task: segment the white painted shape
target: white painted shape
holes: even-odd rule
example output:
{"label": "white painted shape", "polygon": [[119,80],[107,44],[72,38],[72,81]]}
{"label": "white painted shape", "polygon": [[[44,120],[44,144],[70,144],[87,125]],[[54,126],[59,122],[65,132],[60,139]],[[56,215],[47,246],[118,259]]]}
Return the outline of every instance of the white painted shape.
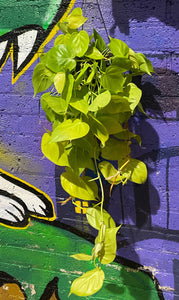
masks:
{"label": "white painted shape", "polygon": [[[16,201],[15,200],[2,195],[0,195],[0,218],[10,221],[17,222],[17,220],[14,216],[12,216],[14,215],[17,217],[19,221],[22,221],[24,218],[24,216],[23,216],[25,212],[23,207]],[[13,215],[10,214],[9,215],[8,211],[11,212]],[[20,212],[19,210],[20,208]]]}
{"label": "white painted shape", "polygon": [[3,41],[5,42],[1,42],[0,45],[0,59],[1,59],[5,51],[7,45],[7,41]]}
{"label": "white painted shape", "polygon": [[[5,190],[9,193],[14,195],[22,200],[27,207],[30,212],[35,212],[39,213],[44,216],[45,216],[45,212],[41,209],[43,208],[46,209],[46,206],[44,202],[37,196],[31,192],[28,191],[12,183],[0,176],[0,183],[1,189]],[[1,206],[0,208],[1,210]]]}
{"label": "white painted shape", "polygon": [[17,63],[17,68],[21,67],[20,66],[25,60],[31,51],[33,47],[34,46],[38,31],[36,30],[30,30],[18,36],[18,47],[19,47]]}

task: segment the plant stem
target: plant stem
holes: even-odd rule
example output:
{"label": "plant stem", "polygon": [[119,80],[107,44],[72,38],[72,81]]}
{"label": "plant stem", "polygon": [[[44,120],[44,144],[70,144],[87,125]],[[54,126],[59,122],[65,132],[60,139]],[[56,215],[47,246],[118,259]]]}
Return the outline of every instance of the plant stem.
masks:
{"label": "plant stem", "polygon": [[94,159],[96,170],[98,177],[100,185],[101,191],[101,203],[100,201],[101,207],[101,215],[103,221],[103,211],[104,197],[104,191],[102,182],[100,173],[99,172],[99,171],[96,160],[96,154],[94,151]]}

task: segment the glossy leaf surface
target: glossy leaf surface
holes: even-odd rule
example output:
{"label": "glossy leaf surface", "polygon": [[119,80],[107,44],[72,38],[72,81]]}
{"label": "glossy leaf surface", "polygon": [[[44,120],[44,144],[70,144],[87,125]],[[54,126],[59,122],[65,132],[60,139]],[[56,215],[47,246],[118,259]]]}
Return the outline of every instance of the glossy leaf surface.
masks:
{"label": "glossy leaf surface", "polygon": [[107,228],[112,228],[116,227],[116,225],[113,219],[107,211],[103,209],[102,212],[100,208],[101,207],[89,207],[87,210],[86,216],[89,223],[92,227],[98,230],[100,230],[102,222],[106,227]]}
{"label": "glossy leaf surface", "polygon": [[99,269],[101,268],[96,268],[96,269],[89,271],[85,273],[81,276],[73,281],[70,292],[70,294],[74,294],[78,296],[89,296],[94,294],[101,289],[105,276],[103,270]]}
{"label": "glossy leaf surface", "polygon": [[84,136],[88,133],[89,129],[89,127],[87,123],[83,122],[79,119],[77,119],[73,121],[71,119],[67,119],[69,120],[66,120],[62,123],[58,125],[52,133],[51,137],[50,142],[56,142],[70,140],[77,139]]}
{"label": "glossy leaf surface", "polygon": [[77,198],[85,200],[95,200],[98,195],[96,195],[96,190],[93,190],[90,185],[89,185],[77,175],[75,173],[71,172],[63,172],[61,176],[61,183],[64,190],[71,196],[75,198]]}

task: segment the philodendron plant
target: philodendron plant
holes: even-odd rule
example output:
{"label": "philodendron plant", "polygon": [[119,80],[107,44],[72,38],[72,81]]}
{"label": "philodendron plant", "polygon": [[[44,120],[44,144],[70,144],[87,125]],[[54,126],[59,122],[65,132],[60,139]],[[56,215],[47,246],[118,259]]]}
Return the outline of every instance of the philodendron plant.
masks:
{"label": "philodendron plant", "polygon": [[[63,201],[63,205],[69,201],[77,205],[76,199],[91,201],[86,214],[88,223],[98,231],[93,250],[90,256],[84,253],[72,255],[73,259],[91,261],[94,265],[94,269],[84,274],[72,283],[70,294],[73,293],[80,296],[88,296],[94,294],[102,287],[105,276],[101,265],[111,263],[116,257],[116,235],[119,229],[108,212],[103,209],[105,199],[103,185],[105,180],[111,184],[110,195],[114,185],[126,184],[128,180],[140,184],[144,183],[147,177],[147,168],[143,162],[131,157],[131,139],[136,139],[141,146],[141,137],[128,130],[128,121],[134,114],[136,110],[143,111],[140,101],[142,92],[132,81],[134,76],[146,74],[152,75],[153,69],[151,62],[141,53],[136,53],[121,40],[109,37],[109,42],[107,46],[98,32],[94,28],[93,33],[90,37],[85,30],[78,30],[87,20],[82,14],[81,8],[75,8],[63,23],[58,23],[62,33],[56,39],[54,45],[47,53],[43,53],[39,62],[34,69],[33,78],[33,83],[35,95],[50,88],[52,88],[41,96],[41,105],[46,114],[48,121],[52,123],[52,130],[43,134],[41,146],[43,154],[56,165],[66,167],[65,172],[61,174],[61,184],[63,188],[69,195],[68,199]],[[93,171],[94,176],[88,177],[88,169]]]}

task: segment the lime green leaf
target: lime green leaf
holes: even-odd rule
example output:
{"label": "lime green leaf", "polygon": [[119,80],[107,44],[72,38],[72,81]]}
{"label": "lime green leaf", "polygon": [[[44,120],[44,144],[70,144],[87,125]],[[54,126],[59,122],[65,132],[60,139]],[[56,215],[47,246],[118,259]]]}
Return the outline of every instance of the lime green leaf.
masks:
{"label": "lime green leaf", "polygon": [[42,152],[47,158],[57,165],[61,166],[65,166],[69,167],[68,158],[69,150],[64,149],[64,143],[49,143],[51,133],[45,133],[42,138],[41,146]]}
{"label": "lime green leaf", "polygon": [[89,224],[94,228],[98,230],[100,230],[102,224],[103,224],[107,227],[105,228],[111,228],[116,227],[115,221],[113,219],[110,215],[106,210],[102,209],[102,215],[101,212],[101,208],[99,207],[88,207],[87,210],[86,216]]}
{"label": "lime green leaf", "polygon": [[59,22],[58,25],[59,29],[63,32],[62,33],[66,35],[68,32],[68,28],[67,23],[61,22]]}
{"label": "lime green leaf", "polygon": [[57,117],[56,113],[50,108],[46,101],[43,100],[43,97],[41,97],[41,104],[42,108],[46,114],[46,117],[48,121],[53,123],[56,119]]}
{"label": "lime green leaf", "polygon": [[54,46],[61,44],[68,44],[69,41],[71,36],[70,34],[64,34],[66,35],[62,34],[60,35],[55,39]]}
{"label": "lime green leaf", "polygon": [[77,260],[84,261],[89,261],[93,258],[91,257],[93,256],[82,253],[77,253],[79,254],[70,255],[70,257],[72,257]]}
{"label": "lime green leaf", "polygon": [[112,184],[116,185],[122,182],[123,178],[120,174],[120,173],[110,162],[104,161],[100,163],[99,164],[98,166],[102,174],[107,181]]}
{"label": "lime green leaf", "polygon": [[149,118],[149,117],[144,110],[142,105],[141,102],[139,102],[137,107],[139,111],[145,115],[145,116]]}
{"label": "lime green leaf", "polygon": [[99,120],[94,117],[95,116],[90,115],[88,121],[89,119],[89,124],[91,129],[93,133],[101,142],[104,147],[106,141],[108,140],[109,136],[109,135],[106,128],[104,126]]}
{"label": "lime green leaf", "polygon": [[[123,116],[125,112],[130,112],[130,107],[128,102],[127,99],[121,97],[119,102],[114,102],[113,100],[113,96],[112,94],[111,101],[107,106],[102,109],[103,110],[98,111],[98,115],[101,117],[104,114],[108,114],[113,115],[117,113],[121,113],[122,117]],[[121,121],[120,119],[120,122],[121,123],[124,123],[122,122]]]}
{"label": "lime green leaf", "polygon": [[74,9],[70,15],[66,18],[66,20],[68,23],[68,27],[72,29],[76,29],[78,28],[86,22],[87,18],[86,18],[82,15],[82,11],[81,8],[78,8]]}
{"label": "lime green leaf", "polygon": [[[98,256],[99,261],[103,264],[107,264],[112,263],[116,256],[117,244],[116,239],[116,235],[118,231],[121,226],[113,228],[107,228],[105,231],[105,235],[104,239],[103,248],[99,251]],[[98,235],[95,241],[95,245],[100,240],[99,237]]]}
{"label": "lime green leaf", "polygon": [[90,46],[88,50],[85,55],[86,56],[90,58],[95,60],[99,60],[104,59],[104,56],[102,54],[96,47]]}
{"label": "lime green leaf", "polygon": [[112,65],[116,65],[120,68],[120,72],[125,72],[131,69],[132,63],[128,58],[121,57],[115,56],[111,58],[112,62]]}
{"label": "lime green leaf", "polygon": [[54,78],[54,84],[56,89],[59,94],[61,94],[64,88],[66,79],[66,74],[64,72],[60,72],[56,74]]}
{"label": "lime green leaf", "polygon": [[101,154],[103,158],[110,160],[124,160],[130,153],[130,147],[128,146],[129,142],[127,141],[120,141],[113,138],[109,138],[109,139],[106,143],[104,149],[103,147],[102,152]]}
{"label": "lime green leaf", "polygon": [[74,49],[76,56],[81,57],[84,55],[88,48],[89,44],[89,37],[86,31],[82,30],[80,32],[76,33],[77,32],[72,33],[71,37],[69,41],[69,45]]}
{"label": "lime green leaf", "polygon": [[63,153],[64,152],[64,148],[62,144],[58,143],[53,143],[49,144],[50,135],[49,133],[45,133],[42,138],[41,144],[41,148],[42,152],[49,160],[58,165],[58,161],[60,157]]}
{"label": "lime green leaf", "polygon": [[98,32],[94,29],[93,30],[94,38],[96,43],[94,44],[96,44],[96,48],[101,52],[102,52],[104,51],[106,47],[105,42]]}
{"label": "lime green leaf", "polygon": [[74,294],[78,296],[89,296],[94,294],[100,290],[103,284],[104,279],[105,277],[104,273],[100,268],[96,268],[96,269],[89,271],[85,273],[81,276],[73,281],[70,292],[70,294]]}
{"label": "lime green leaf", "polygon": [[91,83],[91,82],[93,79],[96,72],[96,68],[93,67],[90,74],[85,82],[85,84],[87,84]]}
{"label": "lime green leaf", "polygon": [[87,63],[85,63],[80,72],[75,80],[75,87],[79,87],[77,86],[81,83],[85,76],[87,69],[91,66]]}
{"label": "lime green leaf", "polygon": [[101,83],[104,88],[108,90],[110,90],[116,93],[119,92],[123,91],[124,78],[122,74],[120,73],[120,69],[119,67],[115,65],[110,65],[106,70],[105,74],[102,75],[101,79]]}
{"label": "lime green leaf", "polygon": [[130,158],[130,160],[128,164],[122,169],[122,172],[123,176],[127,176],[126,177],[130,175],[129,180],[136,183],[141,184],[145,182],[147,178],[147,170],[146,166],[143,162],[136,159]]}
{"label": "lime green leaf", "polygon": [[90,157],[94,157],[94,148],[95,150],[98,146],[98,145],[97,141],[95,137],[92,133],[91,130],[87,135],[82,138],[74,140],[73,141],[72,143],[78,147],[89,152],[90,156]]}
{"label": "lime green leaf", "polygon": [[57,143],[48,144],[49,138],[50,140],[50,135],[49,133],[45,133],[42,138],[41,146],[42,150],[42,152],[45,156],[51,160],[53,160],[57,161],[61,154],[63,153],[64,149],[63,147],[59,147]]}
{"label": "lime green leaf", "polygon": [[46,105],[56,113],[58,114],[62,114],[65,113],[65,112],[67,108],[67,104],[65,100],[60,97],[56,96],[52,96],[50,93],[46,93],[41,96],[41,104],[43,108],[44,103],[44,101]]}
{"label": "lime green leaf", "polygon": [[96,111],[101,108],[105,107],[110,101],[111,99],[111,95],[109,91],[108,90],[98,95],[97,96],[93,101],[89,107],[88,110],[91,111]]}
{"label": "lime green leaf", "polygon": [[144,54],[140,53],[135,53],[135,58],[136,58],[139,65],[139,69],[143,72],[149,74],[150,76],[153,71],[154,73],[153,67],[150,61],[151,60],[148,60]]}
{"label": "lime green leaf", "polygon": [[132,83],[128,84],[128,85],[126,89],[129,94],[128,101],[129,101],[130,109],[133,112],[136,107],[139,103],[142,95],[142,91],[133,83]]}
{"label": "lime green leaf", "polygon": [[97,244],[96,242],[92,252],[92,259],[94,262],[97,257],[98,257],[99,253],[102,249],[104,247],[103,242],[98,242]]}
{"label": "lime green leaf", "polygon": [[70,99],[71,99],[73,90],[74,82],[74,78],[72,74],[68,74],[68,77],[67,75],[65,86],[62,93],[62,98],[66,100],[67,103],[69,103]]}
{"label": "lime green leaf", "polygon": [[109,134],[110,136],[110,134],[114,134],[119,132],[123,130],[123,128],[119,122],[114,118],[109,116],[103,115],[99,116],[98,115],[98,120],[102,123],[107,130]]}
{"label": "lime green leaf", "polygon": [[61,156],[56,164],[57,165],[66,167],[70,167],[70,165],[68,159],[68,154],[66,150],[65,150],[63,154]]}
{"label": "lime green leaf", "polygon": [[74,8],[71,13],[71,15],[82,15],[83,13],[81,8],[79,7],[75,8]]}
{"label": "lime green leaf", "polygon": [[76,64],[76,61],[74,60],[75,54],[74,49],[69,46],[64,44],[60,44],[55,46],[48,51],[43,60],[42,63],[44,63],[47,68],[56,73],[66,70],[70,70],[70,71],[75,68]]}
{"label": "lime green leaf", "polygon": [[38,63],[34,69],[32,80],[34,91],[34,96],[38,93],[47,90],[53,83],[53,81],[55,74],[53,73],[45,67],[43,63]]}
{"label": "lime green leaf", "polygon": [[79,119],[75,119],[73,122],[71,119],[67,119],[69,120],[66,120],[62,123],[58,125],[52,133],[51,137],[50,142],[57,142],[61,141],[77,139],[84,136],[88,133],[89,129],[89,127],[87,123],[83,122]]}
{"label": "lime green leaf", "polygon": [[128,48],[127,44],[122,41],[118,39],[112,38],[110,36],[110,43],[108,44],[108,48],[110,49],[114,56],[125,57],[129,58],[128,57],[129,53],[129,46]]}
{"label": "lime green leaf", "polygon": [[128,112],[133,113],[136,107],[139,103],[141,98],[142,93],[140,89],[134,84],[133,83],[129,83],[126,88],[125,88],[123,93],[120,93],[116,95],[113,95],[112,94],[110,103],[104,108],[102,109],[101,113],[103,114],[107,113],[110,114],[123,113]]}
{"label": "lime green leaf", "polygon": [[69,153],[68,160],[69,158],[69,163],[71,167],[74,171],[75,173],[79,174],[79,169],[84,168],[90,169],[91,170],[95,170],[93,161],[92,160],[89,154],[89,152],[74,145],[73,146]]}
{"label": "lime green leaf", "polygon": [[88,108],[89,106],[87,100],[85,99],[72,98],[69,104],[73,107],[86,115],[88,112]]}
{"label": "lime green leaf", "polygon": [[124,130],[114,135],[119,139],[122,140],[130,140],[132,138],[136,139],[141,147],[141,137],[138,135],[134,133],[129,131],[128,129],[124,129]]}
{"label": "lime green leaf", "polygon": [[98,196],[97,194],[96,196],[96,191],[93,190],[90,185],[89,186],[86,182],[73,172],[68,171],[61,174],[61,184],[63,188],[68,194],[74,198],[77,198],[89,201],[91,200],[95,200]]}

